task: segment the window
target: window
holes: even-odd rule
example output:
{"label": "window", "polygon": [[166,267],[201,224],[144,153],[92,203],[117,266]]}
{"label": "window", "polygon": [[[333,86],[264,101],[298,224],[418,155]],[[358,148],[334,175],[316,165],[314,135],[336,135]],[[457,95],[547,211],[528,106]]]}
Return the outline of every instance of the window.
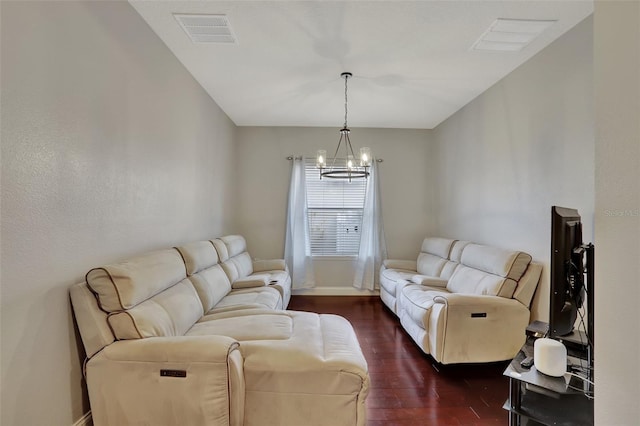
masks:
{"label": "window", "polygon": [[350,182],[346,180],[325,178],[320,180],[319,172],[315,164],[315,159],[305,159],[306,174],[307,208],[309,227],[311,256],[357,256],[359,249],[362,218],[367,179],[355,179]]}

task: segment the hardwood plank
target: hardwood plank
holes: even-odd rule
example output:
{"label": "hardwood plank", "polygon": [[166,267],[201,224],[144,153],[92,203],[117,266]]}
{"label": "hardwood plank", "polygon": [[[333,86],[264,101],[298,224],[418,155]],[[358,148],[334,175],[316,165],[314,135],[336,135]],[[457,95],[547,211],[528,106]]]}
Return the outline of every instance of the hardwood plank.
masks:
{"label": "hardwood plank", "polygon": [[396,316],[384,306],[378,297],[358,296],[293,296],[288,309],[341,315],[352,323],[368,363],[371,380],[371,388],[367,403],[367,426],[448,425],[491,426],[508,424],[508,414],[501,408],[508,395],[508,379],[501,375],[508,362],[483,364],[447,365],[437,364],[430,355],[425,355],[402,328]]}

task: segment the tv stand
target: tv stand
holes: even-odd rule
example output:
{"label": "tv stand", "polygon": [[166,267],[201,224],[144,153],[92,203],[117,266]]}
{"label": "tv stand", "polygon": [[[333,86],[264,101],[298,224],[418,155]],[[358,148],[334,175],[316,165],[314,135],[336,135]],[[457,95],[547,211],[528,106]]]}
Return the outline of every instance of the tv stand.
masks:
{"label": "tv stand", "polygon": [[[593,405],[593,399],[589,399],[581,389],[588,392],[590,388],[584,386],[586,382],[568,374],[559,378],[548,376],[539,372],[532,365],[529,369],[523,368],[520,364],[527,354],[533,354],[533,343],[535,339],[529,338],[517,356],[511,362],[503,374],[509,378],[510,395],[503,407],[509,411],[509,426],[515,426],[526,425],[529,420],[546,425],[574,425],[585,426],[594,424]],[[573,365],[583,365],[585,360],[569,356],[568,360]]]}

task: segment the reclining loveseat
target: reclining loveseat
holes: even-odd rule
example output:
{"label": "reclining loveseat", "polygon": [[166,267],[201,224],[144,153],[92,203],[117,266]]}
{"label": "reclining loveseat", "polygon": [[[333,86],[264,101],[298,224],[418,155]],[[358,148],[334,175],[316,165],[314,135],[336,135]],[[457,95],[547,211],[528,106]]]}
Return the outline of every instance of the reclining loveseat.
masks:
{"label": "reclining loveseat", "polygon": [[490,362],[511,359],[517,354],[525,341],[525,331],[530,319],[530,305],[541,275],[541,265],[531,262],[531,256],[522,252],[497,248],[458,240],[439,238],[425,238],[417,260],[385,260],[380,271],[380,297],[384,304],[399,317],[401,325],[423,351],[441,364]]}
{"label": "reclining loveseat", "polygon": [[86,354],[85,371],[94,425],[124,425],[131,424],[186,425],[365,425],[364,403],[369,387],[367,365],[353,329],[346,319],[339,316],[281,310],[289,300],[291,285],[287,270],[282,261],[251,261],[242,236],[230,236],[210,241],[200,241],[173,248],[157,251],[89,271],[84,282],[71,287],[71,301]]}

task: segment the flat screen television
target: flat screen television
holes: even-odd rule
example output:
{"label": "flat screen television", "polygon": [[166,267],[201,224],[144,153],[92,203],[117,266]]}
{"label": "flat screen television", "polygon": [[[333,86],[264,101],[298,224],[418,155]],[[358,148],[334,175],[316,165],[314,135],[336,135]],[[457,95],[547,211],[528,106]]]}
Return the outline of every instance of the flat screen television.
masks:
{"label": "flat screen television", "polygon": [[[593,244],[585,245],[582,240],[582,228],[581,217],[576,209],[553,206],[551,214],[551,259],[550,288],[549,337],[567,341],[569,335],[578,335],[577,341],[593,349],[593,255]],[[580,332],[574,334],[574,328],[579,317],[583,327],[583,337]],[[586,322],[582,308],[586,301]]]}

